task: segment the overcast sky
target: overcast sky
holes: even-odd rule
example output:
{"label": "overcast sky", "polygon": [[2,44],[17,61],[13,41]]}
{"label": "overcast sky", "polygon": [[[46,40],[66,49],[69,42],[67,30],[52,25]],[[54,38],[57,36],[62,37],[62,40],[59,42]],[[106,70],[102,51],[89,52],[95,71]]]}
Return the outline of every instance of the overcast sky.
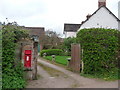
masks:
{"label": "overcast sky", "polygon": [[[84,20],[86,19],[86,15],[89,14],[91,14],[98,9],[98,0],[0,0],[0,21],[3,22],[5,21],[6,23],[6,18],[8,18],[9,22],[11,22],[16,21],[19,25],[33,27],[45,27],[46,31],[48,29],[50,29],[57,32],[62,34],[63,32],[64,27],[64,23],[74,23],[79,24]],[[107,6],[118,18],[118,1],[120,1],[120,0],[106,0],[107,2]]]}

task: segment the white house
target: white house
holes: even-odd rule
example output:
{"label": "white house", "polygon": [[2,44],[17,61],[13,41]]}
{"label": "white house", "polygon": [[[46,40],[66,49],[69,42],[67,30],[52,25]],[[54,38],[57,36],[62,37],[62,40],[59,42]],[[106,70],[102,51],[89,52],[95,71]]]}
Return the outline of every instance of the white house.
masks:
{"label": "white house", "polygon": [[65,23],[64,26],[64,32],[63,32],[65,36],[65,38],[72,37],[76,37],[77,30],[80,28],[81,24],[71,24]]}
{"label": "white house", "polygon": [[76,33],[80,30],[86,28],[107,28],[116,29],[120,30],[120,1],[118,4],[118,19],[106,6],[106,0],[98,0],[98,9],[91,15],[87,15],[86,17],[87,19],[80,24],[64,24],[64,30],[65,38],[70,37],[76,37]]}
{"label": "white house", "polygon": [[[85,28],[107,28],[116,29],[120,29],[119,25],[120,23],[120,19],[117,18],[106,6],[106,0],[99,0],[98,3],[98,9],[91,15],[87,15],[87,19],[84,21],[83,21],[79,30]],[[120,9],[120,6],[119,7]]]}

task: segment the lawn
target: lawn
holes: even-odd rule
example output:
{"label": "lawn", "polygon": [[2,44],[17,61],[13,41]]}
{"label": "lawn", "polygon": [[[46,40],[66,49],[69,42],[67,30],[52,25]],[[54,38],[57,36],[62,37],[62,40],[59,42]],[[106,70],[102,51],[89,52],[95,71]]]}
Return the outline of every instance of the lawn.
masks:
{"label": "lawn", "polygon": [[[68,61],[67,58],[70,58],[70,56],[55,56],[55,62],[60,64],[67,65]],[[45,56],[47,57],[43,57],[46,59],[52,61],[52,57],[50,56]]]}

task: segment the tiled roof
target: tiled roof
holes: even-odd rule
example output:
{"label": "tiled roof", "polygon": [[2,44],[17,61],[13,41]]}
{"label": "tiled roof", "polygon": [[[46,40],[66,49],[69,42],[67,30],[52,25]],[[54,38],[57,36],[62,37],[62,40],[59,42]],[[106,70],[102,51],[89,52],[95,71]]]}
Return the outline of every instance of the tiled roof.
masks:
{"label": "tiled roof", "polygon": [[35,35],[40,36],[44,34],[45,34],[44,27],[24,27],[25,29],[30,30],[30,35]]}
{"label": "tiled roof", "polygon": [[65,23],[64,26],[64,31],[67,32],[78,32],[76,31],[80,28],[81,24],[69,24]]}

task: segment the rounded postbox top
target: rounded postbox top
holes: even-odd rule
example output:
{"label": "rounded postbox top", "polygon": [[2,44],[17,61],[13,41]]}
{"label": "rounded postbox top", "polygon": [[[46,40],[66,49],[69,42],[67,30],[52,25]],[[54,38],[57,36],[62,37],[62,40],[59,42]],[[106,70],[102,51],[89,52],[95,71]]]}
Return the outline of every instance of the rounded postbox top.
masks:
{"label": "rounded postbox top", "polygon": [[30,50],[25,50],[25,54],[31,54],[32,51]]}

